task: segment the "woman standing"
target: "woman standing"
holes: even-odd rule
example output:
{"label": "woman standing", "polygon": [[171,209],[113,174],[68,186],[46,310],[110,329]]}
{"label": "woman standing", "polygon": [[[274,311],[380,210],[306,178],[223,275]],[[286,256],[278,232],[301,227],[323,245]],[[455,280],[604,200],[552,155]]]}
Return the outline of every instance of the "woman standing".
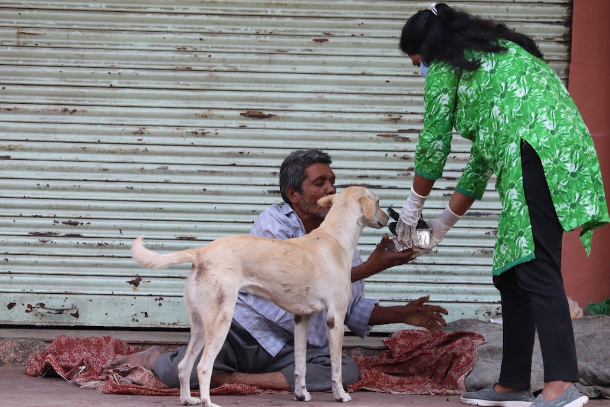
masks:
{"label": "woman standing", "polygon": [[[430,250],[441,242],[447,232],[470,207],[475,199],[481,199],[489,179],[493,173],[502,205],[493,260],[493,282],[500,292],[503,317],[503,358],[498,383],[482,390],[462,394],[462,403],[489,406],[560,406],[580,407],[589,400],[571,383],[579,380],[571,319],[561,273],[561,248],[563,232],[581,226],[581,241],[589,254],[593,230],[609,222],[608,214],[598,160],[592,139],[572,99],[556,74],[542,59],[542,55],[532,39],[493,21],[478,18],[440,3],[414,14],[403,27],[400,47],[422,71],[426,79],[424,95],[425,116],[415,155],[415,175],[410,196],[403,206],[397,228],[398,238],[412,240],[426,199],[436,181],[441,175],[449,152],[453,129],[472,142],[471,156],[447,206],[439,218],[428,221],[433,231],[431,244],[424,249]],[[531,362],[536,329],[538,333],[543,356],[545,386],[535,401],[530,391]]]}

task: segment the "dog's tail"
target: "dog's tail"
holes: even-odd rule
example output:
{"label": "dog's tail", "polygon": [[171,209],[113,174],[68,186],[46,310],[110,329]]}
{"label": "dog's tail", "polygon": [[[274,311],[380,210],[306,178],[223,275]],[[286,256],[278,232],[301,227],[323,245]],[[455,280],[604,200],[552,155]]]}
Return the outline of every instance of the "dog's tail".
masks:
{"label": "dog's tail", "polygon": [[143,243],[142,243],[144,236],[141,236],[134,240],[131,249],[133,259],[142,266],[152,269],[160,269],[168,267],[175,264],[186,263],[192,263],[195,258],[195,249],[188,249],[183,251],[166,254],[159,254],[144,247]]}

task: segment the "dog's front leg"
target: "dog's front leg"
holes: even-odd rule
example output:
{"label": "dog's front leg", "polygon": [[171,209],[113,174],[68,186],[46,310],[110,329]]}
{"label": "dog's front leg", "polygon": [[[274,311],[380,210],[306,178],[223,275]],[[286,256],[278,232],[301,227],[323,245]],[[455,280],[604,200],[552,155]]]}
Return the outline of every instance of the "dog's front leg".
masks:
{"label": "dog's front leg", "polygon": [[299,401],[311,401],[311,396],[306,388],[306,364],[307,342],[307,331],[311,315],[295,315],[295,330],[294,334],[295,354],[295,399]]}
{"label": "dog's front leg", "polygon": [[344,391],[342,381],[342,351],[344,332],[344,325],[336,321],[343,321],[345,317],[345,312],[341,313],[337,312],[332,313],[330,309],[328,312],[327,321],[329,335],[329,339],[331,363],[331,368],[332,388],[335,400],[341,402],[348,402],[351,400],[351,396]]}

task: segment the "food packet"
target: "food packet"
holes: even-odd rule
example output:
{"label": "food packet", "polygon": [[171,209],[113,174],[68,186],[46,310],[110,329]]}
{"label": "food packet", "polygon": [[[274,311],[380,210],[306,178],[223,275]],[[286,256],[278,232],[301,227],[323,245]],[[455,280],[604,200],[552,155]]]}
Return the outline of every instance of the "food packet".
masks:
{"label": "food packet", "polygon": [[[421,217],[416,227],[416,240],[412,242],[407,242],[400,240],[397,237],[393,238],[387,246],[385,251],[396,252],[402,252],[412,248],[418,248],[430,244],[432,230],[428,226],[422,217]],[[390,207],[387,211],[388,215],[396,222],[391,222],[388,226],[391,232],[396,236],[396,227],[399,215],[395,210]]]}

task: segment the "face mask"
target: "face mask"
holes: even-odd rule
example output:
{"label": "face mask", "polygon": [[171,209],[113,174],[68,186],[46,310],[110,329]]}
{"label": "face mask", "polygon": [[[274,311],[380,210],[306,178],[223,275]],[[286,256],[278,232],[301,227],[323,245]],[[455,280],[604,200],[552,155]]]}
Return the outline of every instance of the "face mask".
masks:
{"label": "face mask", "polygon": [[429,66],[427,64],[422,62],[420,66],[420,72],[421,76],[425,79],[428,73]]}

